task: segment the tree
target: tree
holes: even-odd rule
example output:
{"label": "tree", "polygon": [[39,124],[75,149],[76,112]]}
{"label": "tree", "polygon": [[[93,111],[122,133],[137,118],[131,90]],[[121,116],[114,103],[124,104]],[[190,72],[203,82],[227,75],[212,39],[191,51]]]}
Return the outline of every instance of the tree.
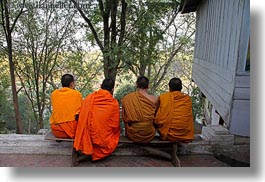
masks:
{"label": "tree", "polygon": [[[98,88],[94,88],[94,85],[97,85],[100,81],[101,78],[104,77],[103,71],[103,67],[100,60],[102,60],[102,55],[100,51],[94,50],[87,51],[85,46],[83,45],[86,40],[85,37],[81,37],[80,40],[72,40],[71,42],[71,46],[65,54],[63,60],[59,61],[58,64],[57,71],[62,70],[65,72],[71,73],[74,75],[76,83],[76,89],[80,91],[81,92],[83,96],[85,96],[89,93],[93,92],[93,90]],[[59,78],[63,75],[59,75],[58,78]],[[54,88],[58,88],[60,86],[58,86]]]}
{"label": "tree", "polygon": [[63,59],[66,45],[71,44],[68,40],[73,34],[73,22],[74,12],[68,11],[65,9],[59,9],[61,10],[51,8],[41,9],[28,8],[26,13],[21,18],[16,29],[16,35],[17,57],[21,62],[16,64],[17,71],[16,72],[20,80],[23,90],[30,102],[35,115],[35,119],[38,123],[38,129],[44,128],[44,114],[46,107],[46,105],[49,101],[47,91],[52,82],[53,74],[58,68],[58,61]]}
{"label": "tree", "polygon": [[15,69],[13,57],[13,56],[12,33],[14,29],[19,18],[23,12],[24,4],[25,4],[25,0],[23,0],[22,5],[20,9],[16,15],[15,14],[13,19],[11,15],[13,8],[12,10],[11,2],[7,2],[7,0],[1,0],[0,3],[1,16],[1,20],[0,24],[2,25],[6,39],[8,56],[10,73],[12,89],[13,103],[15,115],[16,124],[17,128],[16,131],[18,134],[22,133],[21,120],[19,109],[18,98],[16,86],[15,71]]}
{"label": "tree", "polygon": [[[85,21],[90,30],[97,45],[100,49],[103,55],[103,59],[104,73],[105,77],[109,77],[116,81],[117,71],[123,56],[123,51],[122,51],[125,33],[126,22],[127,2],[124,0],[108,0],[102,1],[104,0],[90,1],[89,3],[90,9],[86,12],[82,8],[80,1],[72,0],[71,1],[75,6],[79,12],[81,16]],[[102,26],[101,22],[103,23],[103,28]]]}
{"label": "tree", "polygon": [[[140,75],[146,75],[150,80],[150,92],[154,93],[162,87],[159,85],[166,85],[169,79],[168,76],[173,76],[170,74],[171,67],[179,64],[179,55],[192,55],[190,48],[194,42],[195,24],[195,18],[193,14],[189,15],[181,15],[177,16],[178,14],[172,6],[167,5],[163,11],[158,7],[147,5],[146,9],[150,7],[150,11],[138,9],[135,14],[140,19],[135,21],[134,26],[133,26],[135,33],[129,35],[128,40],[130,43],[126,51],[129,58],[124,63],[124,67],[130,70],[136,77]],[[186,69],[185,71],[190,71],[186,74],[191,76],[191,64],[187,64],[190,66],[190,70]],[[157,13],[155,17],[154,13],[160,10],[161,14]],[[165,16],[162,12],[168,12]],[[136,14],[143,14],[142,17]]]}
{"label": "tree", "polygon": [[[158,58],[158,50],[156,47],[159,42],[164,40],[164,35],[170,26],[174,21],[178,13],[178,1],[169,1],[165,2],[155,1],[135,1],[128,9],[130,14],[127,25],[130,29],[130,33],[126,36],[127,46],[127,55],[129,55],[125,61],[125,66],[129,68],[135,75],[140,76],[144,75],[149,76],[150,72],[150,66],[156,62]],[[146,73],[147,69],[149,74]]]}
{"label": "tree", "polygon": [[[193,49],[195,30],[195,16],[192,14],[189,15],[183,15],[176,20],[172,25],[173,25],[167,34],[165,40],[159,47],[161,47],[160,50],[162,50],[162,57],[159,59],[163,61],[158,61],[155,65],[160,64],[157,66],[152,66],[154,71],[153,73],[154,77],[152,77],[154,81],[153,80],[152,91],[154,92],[162,82],[169,80],[164,78],[167,76],[175,77],[179,77],[188,85],[192,84],[191,74],[192,68],[192,61]],[[190,94],[189,89],[185,90]],[[184,86],[185,88],[185,83]]]}
{"label": "tree", "polygon": [[20,109],[21,117],[21,122],[23,129],[23,133],[32,134],[30,133],[35,133],[37,132],[39,128],[38,127],[38,122],[31,122],[36,120],[32,108],[30,101],[26,95],[24,94],[19,94],[18,100],[19,100]]}

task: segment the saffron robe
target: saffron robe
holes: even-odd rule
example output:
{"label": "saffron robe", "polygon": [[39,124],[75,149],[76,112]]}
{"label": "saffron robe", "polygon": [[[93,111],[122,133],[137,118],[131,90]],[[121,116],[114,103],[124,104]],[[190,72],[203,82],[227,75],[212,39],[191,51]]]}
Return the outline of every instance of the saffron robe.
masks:
{"label": "saffron robe", "polygon": [[76,90],[67,87],[63,87],[52,92],[51,96],[52,114],[50,118],[50,123],[51,129],[54,135],[59,138],[74,138],[77,124],[76,117],[79,113],[81,108],[82,100],[82,96],[80,92]]}
{"label": "saffron robe", "polygon": [[74,147],[76,151],[82,151],[82,153],[88,155],[92,155],[92,160],[98,160],[105,157],[109,155],[114,151],[118,144],[120,135],[120,120],[119,105],[116,99],[114,99],[110,92],[106,90],[100,89],[100,90],[88,95],[83,102],[80,113],[76,132],[76,136],[74,142]]}
{"label": "saffron robe", "polygon": [[154,125],[154,121],[155,113],[157,108],[156,104],[151,101],[138,92],[134,92],[125,96],[122,100],[122,118],[125,125],[125,129],[127,137],[131,140],[138,143],[147,143],[151,141],[154,137],[156,132]]}
{"label": "saffron robe", "polygon": [[155,120],[155,124],[157,127],[159,133],[162,140],[176,141],[185,142],[191,142],[194,138],[194,127],[192,109],[192,102],[189,96],[178,91],[174,91],[172,92],[168,92],[160,95],[159,98],[160,104],[156,114]]}

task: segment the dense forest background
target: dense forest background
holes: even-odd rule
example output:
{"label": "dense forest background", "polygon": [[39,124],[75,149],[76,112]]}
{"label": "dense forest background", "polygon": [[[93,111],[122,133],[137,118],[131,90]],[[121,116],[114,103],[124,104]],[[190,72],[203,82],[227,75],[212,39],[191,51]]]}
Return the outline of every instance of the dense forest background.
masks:
{"label": "dense forest background", "polygon": [[189,14],[183,15],[179,13],[179,0],[166,0],[162,1],[154,0],[92,0],[88,1],[82,0],[61,1],[57,0],[25,0],[21,1],[15,0],[0,0],[0,7],[0,133],[23,133],[34,134],[40,129],[49,127],[49,117],[51,112],[50,101],[50,94],[55,89],[60,88],[60,79],[63,74],[70,73],[74,75],[76,80],[76,88],[82,93],[83,97],[99,88],[102,81],[105,77],[112,77],[116,83],[114,95],[119,101],[126,94],[134,90],[136,78],[141,75],[147,76],[150,80],[150,93],[158,95],[168,90],[168,81],[173,77],[180,77],[183,81],[184,87],[183,91],[192,97],[194,118],[199,118],[201,114],[202,104],[199,90],[191,80],[193,51],[195,32],[195,14]]}

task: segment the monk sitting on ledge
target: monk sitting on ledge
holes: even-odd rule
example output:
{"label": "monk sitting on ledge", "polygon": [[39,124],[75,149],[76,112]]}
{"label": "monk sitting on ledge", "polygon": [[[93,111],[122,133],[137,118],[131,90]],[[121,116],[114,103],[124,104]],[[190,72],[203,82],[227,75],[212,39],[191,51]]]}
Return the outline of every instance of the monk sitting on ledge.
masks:
{"label": "monk sitting on ledge", "polygon": [[88,95],[85,99],[81,107],[78,124],[76,132],[76,136],[74,142],[74,147],[76,151],[80,151],[86,155],[92,155],[92,159],[93,161],[101,159],[109,155],[114,151],[118,144],[120,136],[120,120],[119,105],[117,100],[113,98],[114,82],[111,78],[106,78],[101,85],[101,89],[93,93]]}
{"label": "monk sitting on ledge", "polygon": [[137,91],[129,94],[125,96],[122,100],[122,118],[125,124],[125,131],[128,138],[133,141],[139,143],[147,143],[151,141],[154,137],[156,132],[154,125],[154,119],[158,100],[156,96],[150,95],[147,92],[149,84],[149,79],[144,76],[140,76],[137,80],[136,84],[137,88]]}
{"label": "monk sitting on ledge", "polygon": [[178,142],[191,142],[194,138],[194,128],[192,110],[192,102],[189,96],[185,94],[181,93],[182,87],[182,81],[178,78],[172,78],[169,83],[169,92],[159,95],[159,107],[157,113],[156,112],[155,124],[162,140],[166,140]]}
{"label": "monk sitting on ledge", "polygon": [[82,102],[82,96],[80,92],[76,90],[75,91],[75,86],[74,77],[70,74],[64,74],[61,79],[61,83],[63,88],[59,89],[56,90],[52,92],[51,96],[52,114],[50,118],[50,125],[52,132],[56,138],[74,138],[76,130],[78,117],[80,110]]}

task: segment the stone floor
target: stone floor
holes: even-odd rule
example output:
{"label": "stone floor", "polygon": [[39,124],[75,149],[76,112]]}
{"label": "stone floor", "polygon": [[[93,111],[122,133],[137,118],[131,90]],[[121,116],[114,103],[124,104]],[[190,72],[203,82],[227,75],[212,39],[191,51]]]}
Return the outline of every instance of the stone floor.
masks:
{"label": "stone floor", "polygon": [[[0,154],[0,167],[71,167],[71,156],[47,155],[39,155],[33,154],[35,155],[21,154]],[[168,159],[156,157],[148,156],[127,156],[125,155],[121,156],[113,155],[99,161],[91,162],[88,158],[80,162],[77,167],[174,167]],[[182,167],[231,167],[227,164],[222,162],[211,155],[180,155],[179,157]]]}

